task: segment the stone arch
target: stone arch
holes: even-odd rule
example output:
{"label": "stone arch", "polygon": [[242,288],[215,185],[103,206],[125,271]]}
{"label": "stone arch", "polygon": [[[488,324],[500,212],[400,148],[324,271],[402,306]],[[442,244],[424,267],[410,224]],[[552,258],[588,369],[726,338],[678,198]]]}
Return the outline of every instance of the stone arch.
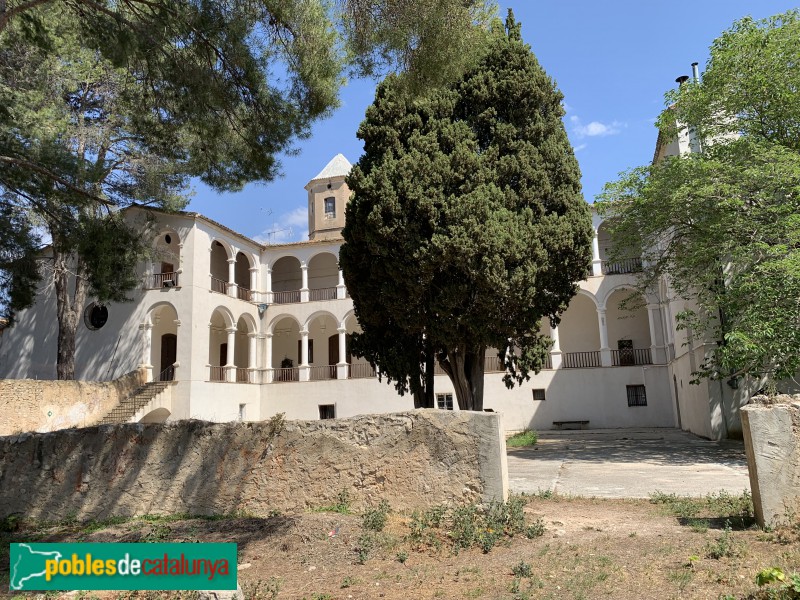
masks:
{"label": "stone arch", "polygon": [[[634,290],[622,286],[618,286],[607,295],[606,319],[609,345],[612,351],[617,351],[621,353],[615,363],[630,364],[637,364],[641,362],[633,352],[627,350],[648,350],[651,345],[651,334],[645,298]],[[638,300],[634,299],[635,303],[626,308],[620,308],[620,302],[630,296],[633,291]]]}
{"label": "stone arch", "polygon": [[302,273],[301,262],[295,255],[284,255],[273,262],[271,269],[271,278],[274,302],[277,304],[295,303],[300,301],[300,291],[302,284]]}
{"label": "stone arch", "polygon": [[158,424],[166,422],[171,414],[169,410],[165,408],[161,407],[153,410],[144,415],[139,421],[139,423],[149,424]]}
{"label": "stone arch", "polygon": [[217,239],[212,239],[210,249],[210,264],[211,286],[212,291],[223,293],[227,293],[227,284],[230,283],[229,278],[229,270],[228,261],[233,255],[233,250],[229,244],[223,240]]}
{"label": "stone arch", "polygon": [[571,300],[566,311],[562,315],[558,328],[561,351],[565,353],[600,351],[600,342],[599,325],[596,300],[591,293],[578,293]]}
{"label": "stone arch", "polygon": [[172,381],[175,377],[174,365],[177,360],[178,311],[173,304],[165,301],[154,303],[148,310],[145,322],[151,326],[150,335],[150,350],[149,363],[153,369],[153,379],[157,381]]}
{"label": "stone arch", "polygon": [[327,250],[323,250],[316,253],[307,261],[308,269],[308,287],[310,291],[310,300],[331,300],[336,299],[336,290],[339,280],[339,274],[338,259],[335,254]]}

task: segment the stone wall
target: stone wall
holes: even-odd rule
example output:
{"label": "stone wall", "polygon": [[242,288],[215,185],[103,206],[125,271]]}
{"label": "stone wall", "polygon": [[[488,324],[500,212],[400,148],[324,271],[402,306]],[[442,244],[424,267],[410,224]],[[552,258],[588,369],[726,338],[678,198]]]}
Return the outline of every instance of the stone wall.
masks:
{"label": "stone wall", "polygon": [[66,381],[16,379],[0,379],[0,435],[9,435],[14,433],[30,431],[46,432],[75,427],[86,427],[96,423],[123,398],[145,383],[146,371],[141,369],[109,382]]}
{"label": "stone wall", "polygon": [[348,490],[354,509],[375,505],[384,498],[397,510],[438,504],[480,501],[507,497],[507,473],[505,447],[501,418],[496,414],[419,410],[411,412],[324,421],[268,422],[214,424],[201,421],[182,421],[157,425],[130,424],[0,438],[0,518],[16,512],[37,519],[60,519],[72,514],[81,520],[133,515],[178,513],[219,514],[243,511],[265,517],[272,510],[300,510],[334,504],[340,491]]}
{"label": "stone wall", "polygon": [[741,411],[750,482],[757,522],[762,526],[772,526],[800,519],[800,395],[771,398],[756,396]]}

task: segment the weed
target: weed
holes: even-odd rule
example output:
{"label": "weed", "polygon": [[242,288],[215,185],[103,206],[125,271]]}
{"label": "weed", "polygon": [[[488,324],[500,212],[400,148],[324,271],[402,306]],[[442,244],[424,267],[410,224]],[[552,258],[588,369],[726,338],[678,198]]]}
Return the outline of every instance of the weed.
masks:
{"label": "weed", "polygon": [[676,584],[682,593],[692,579],[695,571],[685,568],[679,568],[681,569],[670,570],[667,574],[667,579],[671,582]]}
{"label": "weed", "polygon": [[512,567],[512,573],[518,578],[530,578],[532,575],[532,568],[530,564],[522,560],[520,562]]}
{"label": "weed", "polygon": [[706,550],[706,555],[708,558],[719,559],[723,557],[733,557],[741,555],[741,548],[734,541],[732,537],[732,530],[727,520],[722,534],[716,541],[707,545]]}
{"label": "weed", "polygon": [[168,525],[156,523],[152,525],[150,531],[139,541],[145,543],[159,543],[168,540],[172,531]]}
{"label": "weed", "polygon": [[540,499],[552,499],[554,495],[553,491],[549,489],[545,490],[539,489],[534,496]]}
{"label": "weed", "polygon": [[314,512],[333,512],[343,514],[350,514],[350,502],[351,504],[350,492],[346,489],[342,489],[337,494],[335,504],[320,507],[314,510]]}
{"label": "weed", "polygon": [[469,590],[465,593],[466,598],[478,598],[482,596],[483,596],[484,592],[483,588],[479,587],[471,590]]}
{"label": "weed", "polygon": [[631,532],[628,537],[630,538],[634,538],[637,537],[637,533],[635,532]]}
{"label": "weed", "polygon": [[360,535],[357,541],[357,545],[355,549],[357,556],[357,562],[362,565],[365,564],[374,546],[374,540],[371,534],[365,532]]}
{"label": "weed", "polygon": [[241,582],[243,597],[255,600],[273,600],[277,599],[282,583],[280,579],[275,577],[270,577],[269,580],[259,580],[252,582]]}
{"label": "weed", "polygon": [[277,413],[267,421],[267,430],[270,437],[273,437],[277,435],[282,432],[285,426],[285,413]]}
{"label": "weed", "polygon": [[539,517],[534,523],[529,525],[525,527],[524,533],[526,538],[532,539],[543,536],[545,531],[544,521]]}
{"label": "weed", "polygon": [[538,440],[538,432],[527,429],[511,436],[506,441],[506,445],[510,447],[529,447],[535,445]]}
{"label": "weed", "polygon": [[345,589],[350,587],[356,584],[357,582],[358,581],[354,578],[349,576],[346,576],[343,580],[340,586],[341,589]]}
{"label": "weed", "polygon": [[389,509],[389,504],[383,499],[376,508],[368,509],[362,517],[362,527],[365,529],[378,532],[382,531],[385,526]]}
{"label": "weed", "polygon": [[772,583],[779,582],[783,583],[780,587],[768,589],[768,598],[778,600],[795,600],[800,599],[800,574],[796,573],[788,576],[779,568],[773,567],[760,571],[756,577],[756,582],[759,588]]}
{"label": "weed", "polygon": [[705,533],[708,531],[709,523],[708,519],[696,518],[691,518],[687,520],[687,523],[694,532],[699,533]]}
{"label": "weed", "polygon": [[0,532],[13,532],[18,530],[20,526],[21,520],[21,513],[16,513],[9,515],[2,519],[0,519]]}
{"label": "weed", "polygon": [[745,491],[737,496],[723,490],[717,493],[713,493],[701,498],[693,498],[662,493],[657,491],[650,495],[650,502],[664,507],[666,514],[672,514],[677,517],[687,519],[687,523],[691,526],[697,521],[691,517],[705,516],[710,518],[727,519],[736,524],[737,528],[742,528],[752,525],[754,514],[750,492]]}
{"label": "weed", "polygon": [[402,564],[405,564],[408,558],[408,554],[409,553],[404,550],[400,550],[396,555],[396,560]]}

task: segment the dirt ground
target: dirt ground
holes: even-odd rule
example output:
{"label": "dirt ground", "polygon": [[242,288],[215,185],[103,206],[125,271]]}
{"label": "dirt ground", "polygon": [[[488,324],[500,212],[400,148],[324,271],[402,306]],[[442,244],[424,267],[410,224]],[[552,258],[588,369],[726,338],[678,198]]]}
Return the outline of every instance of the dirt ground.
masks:
{"label": "dirt ground", "polygon": [[[1,534],[0,589],[8,590],[8,543],[18,541],[84,541],[89,542],[136,541],[237,542],[239,551],[239,580],[247,598],[328,600],[384,598],[388,600],[488,598],[523,600],[529,598],[608,598],[629,599],[658,598],[747,598],[760,592],[753,579],[761,569],[779,567],[788,574],[800,572],[800,526],[767,533],[752,525],[752,519],[731,518],[712,507],[692,514],[693,510],[644,500],[612,500],[544,496],[531,497],[524,510],[527,524],[543,520],[544,534],[530,539],[520,534],[502,540],[486,554],[478,547],[454,553],[448,523],[424,528],[424,543],[411,539],[410,516],[390,513],[384,531],[364,536],[361,515],[326,512],[218,519],[136,519],[110,526],[69,524],[36,528],[24,525],[15,532]],[[127,592],[93,592],[85,598],[137,598]],[[140,593],[138,597],[179,598],[174,592],[161,595]]]}

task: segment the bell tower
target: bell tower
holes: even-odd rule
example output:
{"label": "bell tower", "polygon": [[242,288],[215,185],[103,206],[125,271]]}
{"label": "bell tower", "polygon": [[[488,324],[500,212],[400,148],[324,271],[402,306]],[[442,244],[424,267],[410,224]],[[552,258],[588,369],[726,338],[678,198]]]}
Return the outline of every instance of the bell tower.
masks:
{"label": "bell tower", "polygon": [[340,238],[345,221],[345,208],[350,196],[350,191],[345,182],[345,178],[349,173],[352,167],[349,161],[341,154],[337,154],[305,187],[308,193],[308,210],[309,240]]}

